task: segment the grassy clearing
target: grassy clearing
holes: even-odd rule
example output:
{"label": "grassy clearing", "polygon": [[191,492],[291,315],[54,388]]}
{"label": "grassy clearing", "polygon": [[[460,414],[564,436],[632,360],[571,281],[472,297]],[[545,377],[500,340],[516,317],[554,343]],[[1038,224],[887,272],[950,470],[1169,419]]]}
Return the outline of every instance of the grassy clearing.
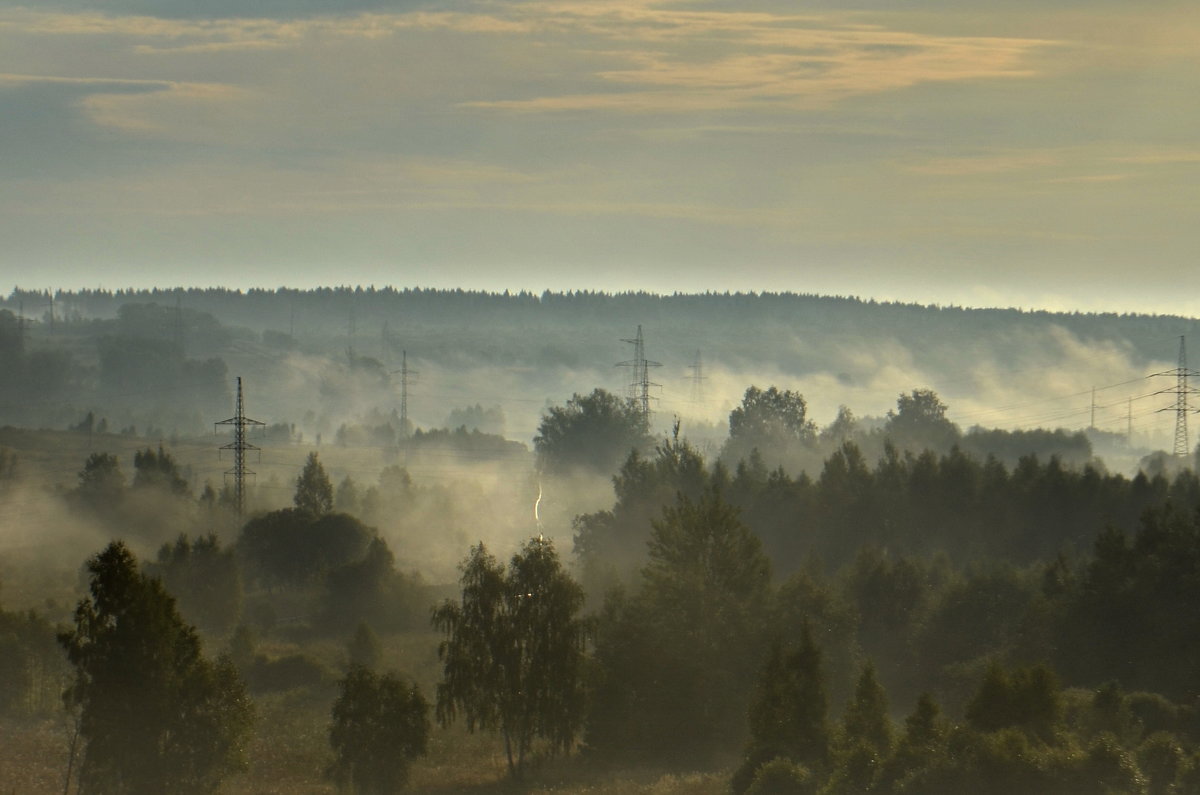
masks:
{"label": "grassy clearing", "polygon": [[[677,773],[654,770],[626,770],[596,767],[579,757],[550,760],[530,771],[523,783],[508,779],[502,745],[494,735],[471,735],[457,727],[433,730],[429,755],[415,762],[407,791],[434,794],[463,793],[470,795],[724,795],[728,790],[729,771]],[[220,791],[224,795],[333,795],[337,790],[323,775],[331,759],[327,738],[329,702],[333,699],[312,694],[296,693],[257,701],[259,716],[248,750],[248,770],[226,781]],[[33,722],[5,722],[0,725],[0,792],[28,795],[61,794],[67,754],[67,734],[60,720],[47,719]]]}

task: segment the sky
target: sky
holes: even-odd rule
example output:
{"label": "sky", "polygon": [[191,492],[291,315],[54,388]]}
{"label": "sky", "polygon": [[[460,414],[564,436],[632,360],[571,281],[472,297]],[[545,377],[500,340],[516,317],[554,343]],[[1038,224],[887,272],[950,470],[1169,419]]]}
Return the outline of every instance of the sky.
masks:
{"label": "sky", "polygon": [[350,284],[533,290],[792,291],[947,304],[1200,314],[1200,179],[1200,5],[1194,2],[917,0],[690,2],[674,0],[342,0],[49,0],[0,2],[0,289],[153,286],[309,286]]}

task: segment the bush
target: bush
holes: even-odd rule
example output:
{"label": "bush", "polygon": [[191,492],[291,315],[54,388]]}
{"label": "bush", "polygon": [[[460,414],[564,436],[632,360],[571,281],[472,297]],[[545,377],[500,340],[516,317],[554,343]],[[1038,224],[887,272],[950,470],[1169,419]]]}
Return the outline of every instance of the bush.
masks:
{"label": "bush", "polygon": [[328,735],[336,757],[327,774],[339,785],[360,793],[391,793],[402,787],[407,780],[411,759],[426,752],[430,728],[429,705],[416,687],[391,674],[378,675],[364,668],[354,667],[340,683],[340,694],[332,709],[332,722]]}
{"label": "bush", "polygon": [[237,545],[239,553],[246,563],[246,573],[262,586],[304,587],[318,583],[331,570],[363,559],[374,536],[373,530],[347,514],[329,513],[318,515],[300,509],[281,509],[250,520],[243,529]]}
{"label": "bush", "polygon": [[750,786],[746,791],[746,795],[815,795],[817,790],[813,775],[804,767],[785,758],[778,757],[761,766],[758,770]]}

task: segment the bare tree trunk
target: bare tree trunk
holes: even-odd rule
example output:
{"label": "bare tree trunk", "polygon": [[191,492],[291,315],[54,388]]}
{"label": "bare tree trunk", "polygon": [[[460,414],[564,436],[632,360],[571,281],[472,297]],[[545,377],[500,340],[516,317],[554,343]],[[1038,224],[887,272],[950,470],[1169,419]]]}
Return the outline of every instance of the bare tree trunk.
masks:
{"label": "bare tree trunk", "polygon": [[70,722],[68,727],[69,733],[68,759],[64,780],[63,795],[69,795],[81,730],[81,711],[78,706],[67,707],[67,718]]}
{"label": "bare tree trunk", "polygon": [[505,747],[510,777],[517,778],[516,769],[514,762],[509,731],[505,728],[503,732]]}

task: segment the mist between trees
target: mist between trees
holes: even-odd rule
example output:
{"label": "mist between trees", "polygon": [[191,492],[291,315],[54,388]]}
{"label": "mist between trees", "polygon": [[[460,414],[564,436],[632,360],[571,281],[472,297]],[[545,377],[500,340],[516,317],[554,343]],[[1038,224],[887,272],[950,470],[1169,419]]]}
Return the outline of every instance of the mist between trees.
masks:
{"label": "mist between trees", "polygon": [[[686,419],[693,442],[720,445],[726,420],[749,384],[784,386],[806,394],[814,418],[830,423],[843,403],[867,421],[880,422],[898,393],[927,384],[946,397],[961,428],[1096,427],[1090,438],[1114,470],[1132,473],[1139,457],[1170,443],[1171,416],[1155,412],[1167,403],[1148,397],[1157,387],[1138,379],[1173,365],[1179,336],[1194,331],[1190,318],[921,306],[791,294],[674,295],[573,293],[509,294],[361,287],[312,290],[15,291],[0,302],[0,367],[11,376],[0,383],[0,423],[29,427],[82,427],[93,433],[182,440],[211,431],[211,421],[228,416],[233,375],[245,376],[252,415],[270,422],[272,439],[383,448],[415,429],[471,428],[526,443],[536,433],[542,409],[595,384],[623,395],[627,374],[612,365],[630,358],[625,339],[644,324],[647,356],[664,364],[654,372],[657,433],[668,432],[672,415]],[[398,416],[404,355],[410,369],[406,429]],[[1094,416],[1086,394],[1099,386]],[[1132,448],[1121,445],[1132,424]]]}
{"label": "mist between trees", "polygon": [[541,409],[531,450],[495,432],[504,415],[477,402],[444,413],[493,427],[409,428],[376,405],[321,439],[274,419],[244,517],[237,515],[210,438],[153,439],[101,430],[95,412],[64,430],[0,429],[0,718],[5,732],[0,769],[23,792],[397,791],[1041,793],[1200,792],[1200,483],[1189,461],[1149,456],[1134,476],[1111,471],[1095,453],[1098,435],[1055,429],[961,429],[936,391],[906,385],[883,415],[864,419],[843,406],[827,425],[814,421],[806,394],[768,383],[744,388],[720,424],[683,420],[663,434],[628,400],[600,387]]}
{"label": "mist between trees", "polygon": [[[633,770],[705,771],[705,787],[724,779],[735,791],[862,792],[1189,792],[1195,789],[1200,718],[1195,706],[1200,638],[1191,609],[1200,601],[1200,480],[1189,470],[1130,479],[1087,463],[972,455],[935,394],[921,389],[902,395],[883,428],[864,430],[847,410],[824,430],[807,420],[804,397],[786,390],[750,388],[730,417],[730,434],[718,458],[708,460],[682,433],[652,438],[641,413],[599,389],[547,410],[534,445],[543,496],[615,467],[611,506],[574,515],[570,534],[559,525],[567,500],[539,514],[543,533],[497,560],[484,545],[460,546],[461,580],[456,585],[395,566],[404,535],[384,536],[371,521],[430,515],[423,502],[455,502],[455,488],[423,486],[393,464],[368,488],[330,478],[318,453],[310,453],[293,479],[290,505],[236,519],[227,492],[192,493],[167,447],[138,450],[128,479],[118,456],[96,452],[84,460],[73,489],[38,499],[62,504],[62,519],[148,550],[140,564],[125,545],[109,545],[89,561],[89,596],[66,618],[67,596],[51,580],[41,584],[53,601],[41,610],[3,613],[4,711],[12,726],[43,726],[66,704],[70,721],[58,740],[70,766],[54,772],[90,792],[251,790],[282,738],[278,726],[323,726],[280,775],[368,792],[456,787],[436,737],[468,728],[508,749],[495,780],[585,781]],[[194,701],[182,714],[152,712],[154,699],[178,700],[169,682],[181,682]],[[1068,435],[987,436],[1010,443],[1072,444]],[[21,459],[9,452],[4,500],[16,500]],[[182,657],[152,653],[155,643],[183,650]],[[792,463],[824,457],[814,474]],[[435,603],[442,653],[428,621]],[[135,705],[127,719],[102,705]],[[434,701],[440,728],[428,725]]]}

